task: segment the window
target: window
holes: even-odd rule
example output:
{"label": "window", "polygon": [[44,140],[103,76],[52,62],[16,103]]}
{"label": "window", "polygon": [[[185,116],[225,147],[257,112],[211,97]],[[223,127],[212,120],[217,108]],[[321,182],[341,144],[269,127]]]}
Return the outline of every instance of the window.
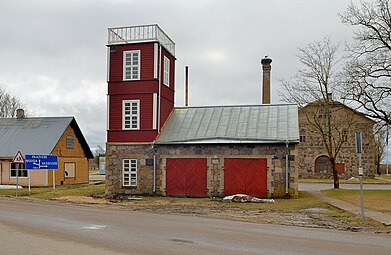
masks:
{"label": "window", "polygon": [[123,159],[123,186],[137,186],[137,160],[135,159]]}
{"label": "window", "polygon": [[69,149],[73,149],[74,147],[74,137],[70,135],[67,135],[66,138],[66,148]]}
{"label": "window", "polygon": [[135,50],[133,51],[124,51],[123,56],[123,80],[139,80],[140,78],[140,50]]}
{"label": "window", "polygon": [[65,178],[74,178],[77,176],[75,175],[76,169],[76,163],[65,163],[64,166],[64,174]]}
{"label": "window", "polygon": [[330,109],[328,109],[325,107],[321,109],[320,109],[318,113],[318,117],[321,118],[326,118],[324,119],[330,118],[332,114]]}
{"label": "window", "polygon": [[346,142],[348,139],[348,132],[345,128],[343,131],[342,129],[342,137],[341,137],[343,142]]}
{"label": "window", "polygon": [[164,70],[163,83],[168,86],[169,86],[169,73],[170,61],[165,55],[164,57]]}
{"label": "window", "polygon": [[139,107],[140,101],[138,100],[124,100],[123,103],[123,119],[122,123],[123,129],[139,129]]}
{"label": "window", "polygon": [[25,168],[25,164],[20,164],[10,163],[11,165],[10,172],[10,176],[16,178],[18,173],[18,177],[28,177],[28,174],[26,169]]}
{"label": "window", "polygon": [[317,158],[315,162],[315,173],[325,174],[329,174],[332,173],[332,166],[330,161],[328,157],[326,156],[321,156]]}
{"label": "window", "polygon": [[306,142],[305,130],[304,132],[304,130],[300,130],[300,142]]}

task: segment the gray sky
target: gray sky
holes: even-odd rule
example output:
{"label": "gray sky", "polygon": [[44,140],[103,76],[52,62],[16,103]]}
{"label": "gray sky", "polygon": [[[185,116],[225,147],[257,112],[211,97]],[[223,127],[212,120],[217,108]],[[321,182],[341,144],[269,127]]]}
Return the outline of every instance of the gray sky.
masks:
{"label": "gray sky", "polygon": [[235,1],[183,0],[162,1],[142,0],[33,0],[0,0],[0,86],[21,99],[36,116],[75,116],[87,140],[92,148],[100,145],[104,146],[106,139],[106,48],[108,27],[125,26],[156,23],[176,42],[176,106],[184,106],[184,66],[189,65],[190,105],[216,105],[261,104],[261,72],[260,59],[266,55],[273,59],[272,68],[272,103],[279,103],[277,92],[279,85],[279,79],[291,77],[299,67],[296,57],[298,47],[303,47],[310,42],[321,40],[324,36],[329,35],[335,43],[340,43],[342,50],[346,41],[350,41],[352,36],[351,28],[341,24],[338,14],[345,10],[351,0],[239,0]]}

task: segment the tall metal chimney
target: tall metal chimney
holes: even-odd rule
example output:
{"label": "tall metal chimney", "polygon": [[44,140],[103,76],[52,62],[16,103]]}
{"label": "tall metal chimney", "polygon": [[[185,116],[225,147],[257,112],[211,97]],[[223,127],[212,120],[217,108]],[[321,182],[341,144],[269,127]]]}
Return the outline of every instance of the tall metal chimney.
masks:
{"label": "tall metal chimney", "polygon": [[265,56],[265,58],[261,60],[262,67],[263,71],[263,76],[262,95],[262,104],[270,104],[270,79],[271,65],[272,59],[268,58],[268,56]]}
{"label": "tall metal chimney", "polygon": [[188,66],[185,66],[185,106],[188,107],[189,100],[188,96],[190,95],[188,95],[189,91],[187,90],[189,90],[188,77],[189,79],[188,74]]}

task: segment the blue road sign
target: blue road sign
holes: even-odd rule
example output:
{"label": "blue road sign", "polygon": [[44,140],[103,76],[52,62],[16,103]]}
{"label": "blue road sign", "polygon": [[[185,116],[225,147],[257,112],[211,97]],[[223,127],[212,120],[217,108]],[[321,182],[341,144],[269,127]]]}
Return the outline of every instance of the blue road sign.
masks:
{"label": "blue road sign", "polygon": [[58,156],[56,155],[25,155],[25,165],[27,170],[58,170]]}

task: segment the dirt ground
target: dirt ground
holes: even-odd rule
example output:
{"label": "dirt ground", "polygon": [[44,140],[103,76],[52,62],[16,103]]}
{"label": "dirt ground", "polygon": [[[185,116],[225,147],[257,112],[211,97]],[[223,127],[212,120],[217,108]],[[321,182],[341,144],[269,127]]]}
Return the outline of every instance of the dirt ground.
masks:
{"label": "dirt ground", "polygon": [[226,203],[219,200],[208,200],[186,199],[173,201],[165,198],[143,199],[128,200],[130,199],[117,200],[100,198],[68,196],[70,197],[64,197],[56,198],[57,201],[68,202],[100,207],[109,207],[132,211],[140,211],[154,213],[169,214],[188,215],[248,222],[285,225],[315,228],[336,229],[340,230],[358,232],[387,233],[391,234],[391,227],[383,225],[375,221],[367,220],[365,225],[361,225],[360,218],[349,213],[344,212],[332,207],[313,207],[299,210],[292,212],[284,212],[280,210],[274,210],[262,208],[259,204],[245,205],[238,203]]}

